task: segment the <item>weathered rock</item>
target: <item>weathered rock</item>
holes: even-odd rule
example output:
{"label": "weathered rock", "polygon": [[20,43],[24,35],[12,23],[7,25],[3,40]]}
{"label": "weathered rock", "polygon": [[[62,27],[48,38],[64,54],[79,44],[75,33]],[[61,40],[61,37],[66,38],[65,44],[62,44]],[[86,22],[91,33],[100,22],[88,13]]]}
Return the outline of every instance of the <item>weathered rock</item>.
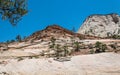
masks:
{"label": "weathered rock", "polygon": [[102,37],[107,37],[113,35],[120,35],[120,16],[116,14],[109,14],[107,15],[92,15],[87,18],[81,27],[78,31],[78,33],[90,35]]}
{"label": "weathered rock", "polygon": [[3,50],[8,50],[8,45],[6,44],[0,44],[0,50],[5,51]]}

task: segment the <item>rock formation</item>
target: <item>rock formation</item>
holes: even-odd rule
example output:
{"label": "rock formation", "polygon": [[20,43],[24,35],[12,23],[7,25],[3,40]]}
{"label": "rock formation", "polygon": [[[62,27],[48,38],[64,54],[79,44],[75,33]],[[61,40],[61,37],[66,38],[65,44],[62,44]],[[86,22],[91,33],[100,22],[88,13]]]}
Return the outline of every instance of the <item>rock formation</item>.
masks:
{"label": "rock formation", "polygon": [[46,39],[50,39],[51,37],[58,38],[62,38],[60,37],[64,38],[68,38],[67,37],[69,38],[72,37],[76,38],[74,37],[79,38],[81,37],[83,39],[87,38],[91,39],[95,39],[98,37],[84,35],[76,33],[73,32],[62,27],[58,25],[51,25],[47,27],[43,30],[38,31],[34,33],[25,39],[26,40],[35,40]]}
{"label": "rock formation", "polygon": [[78,31],[78,33],[89,35],[97,36],[102,37],[106,37],[114,35],[120,35],[120,16],[117,14],[109,14],[105,15],[92,15],[87,18],[81,27]]}

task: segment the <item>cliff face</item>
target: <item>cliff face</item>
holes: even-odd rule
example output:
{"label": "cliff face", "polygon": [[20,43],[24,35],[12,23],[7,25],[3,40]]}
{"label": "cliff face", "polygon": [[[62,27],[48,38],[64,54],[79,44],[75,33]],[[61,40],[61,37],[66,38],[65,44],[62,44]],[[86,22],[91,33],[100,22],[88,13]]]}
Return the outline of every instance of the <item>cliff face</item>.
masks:
{"label": "cliff face", "polygon": [[81,27],[78,31],[78,33],[90,35],[102,37],[106,37],[114,35],[120,35],[120,16],[116,14],[109,14],[107,15],[92,15],[87,18]]}

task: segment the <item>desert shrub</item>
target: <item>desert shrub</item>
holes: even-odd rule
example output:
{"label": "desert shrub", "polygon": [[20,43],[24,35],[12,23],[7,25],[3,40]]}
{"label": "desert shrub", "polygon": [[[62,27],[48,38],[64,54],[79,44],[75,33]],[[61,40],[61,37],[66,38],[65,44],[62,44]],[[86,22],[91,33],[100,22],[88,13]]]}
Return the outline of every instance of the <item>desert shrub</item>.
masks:
{"label": "desert shrub", "polygon": [[95,47],[97,48],[101,48],[102,43],[98,41],[95,43]]}
{"label": "desert shrub", "polygon": [[91,34],[93,31],[91,28],[90,30]]}
{"label": "desert shrub", "polygon": [[116,50],[117,49],[116,44],[111,44],[110,47]]}
{"label": "desert shrub", "polygon": [[51,44],[53,45],[49,45],[49,48],[54,48],[55,45]]}
{"label": "desert shrub", "polygon": [[120,35],[112,35],[111,37],[114,39],[120,39]]}
{"label": "desert shrub", "polygon": [[92,48],[90,51],[90,54],[94,54],[95,52]]}
{"label": "desert shrub", "polygon": [[94,47],[92,46],[94,45],[90,44],[88,45],[89,49],[92,49]]}
{"label": "desert shrub", "polygon": [[21,42],[22,40],[21,35],[17,35],[16,37],[16,41]]}
{"label": "desert shrub", "polygon": [[7,40],[6,42],[7,44],[15,42],[15,40]]}
{"label": "desert shrub", "polygon": [[71,54],[72,51],[69,50],[67,45],[66,44],[63,46],[59,44],[55,44],[54,46],[55,47],[51,49],[55,51],[54,55],[53,53],[52,56],[56,57],[58,59],[62,57],[66,57]]}
{"label": "desert shrub", "polygon": [[55,55],[55,57],[59,58],[60,56],[61,49],[59,44],[58,43],[55,47],[55,52],[56,50]]}
{"label": "desert shrub", "polygon": [[50,48],[54,48],[56,39],[53,37],[50,39],[51,43]]}
{"label": "desert shrub", "polygon": [[74,47],[76,52],[80,51],[80,47],[79,42],[74,42]]}
{"label": "desert shrub", "polygon": [[103,53],[104,51],[105,53],[106,48],[107,50],[107,45],[106,44],[102,44],[101,48]]}
{"label": "desert shrub", "polygon": [[96,49],[95,53],[98,53],[105,52],[105,51],[107,48],[106,44],[104,44],[100,42],[96,42],[95,45]]}
{"label": "desert shrub", "polygon": [[66,46],[63,46],[64,56],[67,56],[69,52],[68,51],[68,46],[64,45]]}
{"label": "desert shrub", "polygon": [[79,37],[80,40],[85,39],[85,36],[81,35]]}
{"label": "desert shrub", "polygon": [[95,52],[96,53],[101,53],[100,49],[96,49]]}
{"label": "desert shrub", "polygon": [[[70,53],[71,52],[73,52],[68,50],[68,46],[66,44],[63,46],[59,44],[55,44],[56,40],[53,36],[51,39],[51,43],[50,41],[51,45],[50,43],[49,48],[55,51],[55,54],[52,55],[57,58],[64,57],[68,56]],[[78,47],[77,46],[77,48],[78,48]]]}
{"label": "desert shrub", "polygon": [[74,37],[71,37],[71,38],[72,46],[75,41]]}
{"label": "desert shrub", "polygon": [[113,15],[112,16],[113,20],[116,24],[117,23],[119,22],[119,18]]}

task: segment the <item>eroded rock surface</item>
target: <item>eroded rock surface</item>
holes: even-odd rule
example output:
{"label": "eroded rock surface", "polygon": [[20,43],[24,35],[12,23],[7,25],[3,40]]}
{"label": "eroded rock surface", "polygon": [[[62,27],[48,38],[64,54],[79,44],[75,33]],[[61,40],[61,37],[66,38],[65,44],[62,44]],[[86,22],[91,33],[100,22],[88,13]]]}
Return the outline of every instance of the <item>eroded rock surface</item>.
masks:
{"label": "eroded rock surface", "polygon": [[120,75],[120,61],[119,57],[120,59],[120,54],[112,53],[102,53],[100,54],[86,55],[74,56],[70,59],[72,60],[70,61],[61,62],[53,60],[53,58],[34,59],[26,59],[19,61],[16,59],[9,59],[3,62],[1,61],[3,60],[0,60],[2,63],[0,65],[0,75]]}
{"label": "eroded rock surface", "polygon": [[107,15],[92,15],[87,18],[81,27],[78,31],[78,33],[90,35],[102,37],[107,37],[113,35],[120,35],[120,16],[116,14],[109,14]]}

